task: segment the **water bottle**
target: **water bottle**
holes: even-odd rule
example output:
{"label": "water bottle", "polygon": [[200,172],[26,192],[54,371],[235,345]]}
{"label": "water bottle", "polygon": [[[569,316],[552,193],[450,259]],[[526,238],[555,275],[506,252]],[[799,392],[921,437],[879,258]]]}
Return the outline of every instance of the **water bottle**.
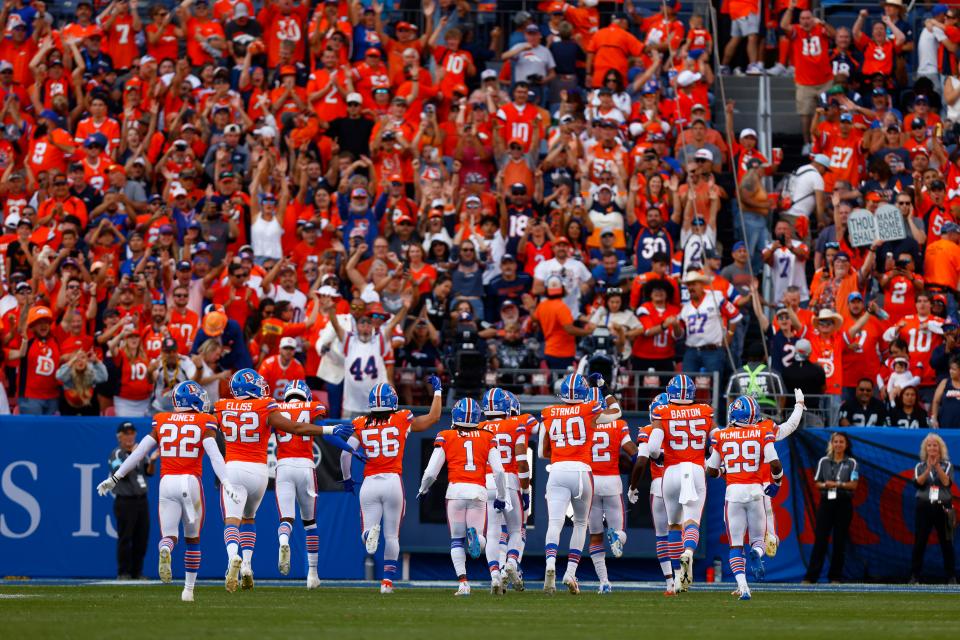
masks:
{"label": "water bottle", "polygon": [[722,566],[723,568],[722,560],[719,556],[715,556],[713,563],[713,583],[720,583],[722,580]]}
{"label": "water bottle", "polygon": [[365,581],[375,581],[375,561],[373,556],[368,555],[365,560],[364,567],[365,565]]}
{"label": "water bottle", "polygon": [[850,481],[854,482],[858,480],[859,476],[859,472],[855,470],[851,472]]}
{"label": "water bottle", "polygon": [[647,374],[643,378],[643,387],[659,387],[659,378],[654,373],[655,369],[653,367],[649,367]]}

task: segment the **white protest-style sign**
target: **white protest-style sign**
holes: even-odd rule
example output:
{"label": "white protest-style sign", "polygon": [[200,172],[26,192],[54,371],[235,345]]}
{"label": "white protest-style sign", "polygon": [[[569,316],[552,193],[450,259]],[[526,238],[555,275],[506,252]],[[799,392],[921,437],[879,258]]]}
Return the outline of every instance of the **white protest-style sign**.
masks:
{"label": "white protest-style sign", "polygon": [[878,237],[885,242],[890,241],[898,240],[906,238],[906,227],[902,213],[897,206],[890,204],[881,204],[874,213],[877,225]]}
{"label": "white protest-style sign", "polygon": [[847,225],[851,246],[857,247],[869,245],[878,239],[884,242],[902,239],[906,237],[906,230],[902,215],[896,206],[889,204],[883,204],[878,207],[876,214],[861,208],[853,210],[848,218]]}
{"label": "white protest-style sign", "polygon": [[851,246],[856,247],[870,245],[877,237],[877,232],[876,221],[873,214],[868,210],[860,208],[852,211],[849,216],[847,222],[847,229]]}

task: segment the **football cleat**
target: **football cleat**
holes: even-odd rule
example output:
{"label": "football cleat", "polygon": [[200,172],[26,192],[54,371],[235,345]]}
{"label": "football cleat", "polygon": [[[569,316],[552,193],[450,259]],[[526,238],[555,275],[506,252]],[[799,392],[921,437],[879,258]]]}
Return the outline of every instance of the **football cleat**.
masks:
{"label": "football cleat", "polygon": [[378,548],[380,533],[380,525],[376,524],[371,529],[366,532],[364,540],[366,552],[369,556],[375,554]]}
{"label": "football cleat", "polygon": [[611,527],[606,528],[606,539],[612,555],[616,558],[622,557],[623,553],[623,542],[618,532]]}
{"label": "football cleat", "polygon": [[238,585],[238,577],[242,563],[242,558],[239,556],[233,556],[229,561],[225,582],[225,587],[228,592],[236,592]]}
{"label": "football cleat", "polygon": [[469,583],[465,581],[460,582],[457,590],[454,595],[459,597],[460,596],[471,596],[471,589]]}
{"label": "football cleat", "polygon": [[580,590],[579,585],[577,579],[573,576],[565,576],[563,580],[563,584],[567,587],[571,595],[580,595]]}
{"label": "football cleat", "polygon": [[390,594],[394,593],[394,587],[392,581],[385,579],[381,581],[380,592],[382,594]]}
{"label": "football cleat", "polygon": [[517,565],[509,562],[506,567],[506,575],[508,584],[518,591],[523,591],[524,589],[522,575],[519,571]]}
{"label": "football cleat", "polygon": [[159,562],[158,571],[160,579],[163,583],[168,583],[172,580],[171,557],[170,549],[166,547],[162,547],[159,551]]}
{"label": "football cleat", "polygon": [[693,549],[685,549],[680,558],[680,562],[681,566],[680,571],[680,592],[687,592],[692,582],[693,553]]}
{"label": "football cleat", "polygon": [[311,569],[307,577],[306,586],[308,590],[317,589],[321,585],[320,580],[317,573],[315,569]]}
{"label": "football cleat", "polygon": [[251,564],[243,563],[241,569],[240,575],[241,589],[244,590],[252,590],[254,587],[254,580],[252,568]]}
{"label": "football cleat", "polygon": [[737,590],[735,593],[738,597],[739,600],[743,601],[747,601],[751,599],[751,591],[747,588]]}
{"label": "football cleat", "polygon": [[490,591],[491,595],[505,595],[506,591],[503,583],[501,579],[497,578],[491,580],[491,584]]}
{"label": "football cleat", "polygon": [[181,594],[181,601],[186,602],[194,602],[194,589],[185,587]]}
{"label": "football cleat", "polygon": [[759,582],[765,580],[765,568],[763,560],[763,555],[758,555],[752,551],[750,554],[751,560],[751,572],[754,580]]}
{"label": "football cleat", "polygon": [[768,532],[765,536],[765,551],[767,556],[771,557],[775,557],[777,553],[779,544],[779,540],[777,536]]}
{"label": "football cleat", "polygon": [[545,593],[552,595],[556,593],[556,568],[548,568],[545,573],[544,582],[544,586],[543,588]]}
{"label": "football cleat", "polygon": [[602,583],[598,591],[598,594],[603,595],[607,595],[611,593],[612,589],[610,583]]}
{"label": "football cleat", "polygon": [[675,582],[673,578],[667,578],[665,581],[665,589],[664,596],[676,596],[677,594]]}
{"label": "football cleat", "polygon": [[288,575],[290,568],[290,562],[291,552],[289,544],[281,544],[279,547],[278,570],[281,575]]}
{"label": "football cleat", "polygon": [[466,531],[467,551],[468,554],[471,559],[478,559],[481,553],[481,548],[479,536],[475,527],[468,527]]}

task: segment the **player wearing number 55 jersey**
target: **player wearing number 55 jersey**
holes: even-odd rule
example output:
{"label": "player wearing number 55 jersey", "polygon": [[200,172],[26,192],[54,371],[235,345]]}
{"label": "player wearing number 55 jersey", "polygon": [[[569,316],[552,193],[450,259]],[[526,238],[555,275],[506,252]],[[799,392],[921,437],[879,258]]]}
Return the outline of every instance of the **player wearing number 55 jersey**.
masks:
{"label": "player wearing number 55 jersey", "polygon": [[[680,591],[686,591],[692,581],[692,558],[699,541],[701,516],[706,496],[704,467],[708,435],[713,427],[713,409],[708,405],[694,403],[696,390],[692,379],[685,375],[677,375],[670,380],[667,387],[668,404],[655,408],[651,416],[652,429],[648,441],[649,459],[657,459],[663,453],[664,472],[662,486],[663,499],[669,524],[668,541],[674,572],[680,572]],[[682,543],[683,551],[676,557]]]}
{"label": "player wearing number 55 jersey", "polygon": [[226,500],[232,502],[237,499],[237,490],[227,481],[225,464],[215,440],[216,420],[206,412],[209,402],[206,391],[195,382],[187,381],[176,385],[172,395],[175,413],[159,413],[154,416],[152,430],[128,457],[116,472],[97,486],[98,494],[104,495],[113,489],[118,479],[125,477],[158,443],[161,462],[161,477],[159,491],[159,514],[162,539],[159,545],[159,576],[164,583],[172,580],[171,555],[178,539],[179,529],[182,520],[186,548],[184,560],[185,586],[181,597],[182,601],[193,601],[193,591],[201,559],[199,539],[204,517],[201,446],[207,454],[214,471],[221,483]]}
{"label": "player wearing number 55 jersey", "polygon": [[[393,593],[393,583],[400,551],[399,542],[399,530],[405,508],[402,480],[403,457],[406,440],[410,432],[422,432],[433,426],[440,418],[442,407],[442,388],[439,378],[431,375],[428,379],[434,389],[434,396],[429,414],[416,417],[408,410],[398,411],[398,397],[395,390],[388,384],[377,384],[369,393],[369,415],[353,420],[354,435],[348,439],[348,444],[359,449],[367,458],[364,470],[364,480],[359,493],[362,535],[367,552],[372,555],[376,552],[382,527],[385,546],[381,594]],[[351,465],[352,460],[350,452],[343,452],[340,459],[345,491],[352,492],[356,484],[352,479]]]}
{"label": "player wearing number 55 jersey", "polygon": [[233,592],[237,587],[239,573],[244,590],[253,588],[253,576],[251,564],[256,538],[255,517],[268,483],[267,451],[271,428],[284,432],[302,436],[336,435],[346,438],[353,430],[342,425],[322,427],[296,422],[279,414],[277,403],[269,395],[265,380],[253,369],[241,369],[234,374],[229,384],[233,398],[216,402],[215,410],[226,445],[226,472],[228,481],[236,487],[240,498],[239,502],[221,499],[224,516],[224,539],[229,561],[225,585],[227,590]]}
{"label": "player wearing number 55 jersey", "polygon": [[451,414],[452,429],[441,431],[436,437],[434,450],[423,476],[418,497],[427,494],[445,462],[448,469],[448,487],[446,493],[447,518],[451,537],[451,556],[459,581],[457,596],[469,596],[471,591],[466,572],[466,554],[475,560],[487,544],[483,532],[486,518],[486,498],[485,477],[488,471],[493,473],[496,487],[495,508],[499,513],[512,511],[512,503],[506,500],[506,484],[504,470],[491,432],[477,429],[481,412],[479,404],[473,399],[463,398],[454,405]]}
{"label": "player wearing number 55 jersey", "polygon": [[[726,481],[724,516],[730,545],[729,562],[738,586],[736,593],[741,600],[749,600],[751,596],[745,574],[746,564],[743,548],[744,537],[749,530],[754,577],[761,580],[764,572],[762,562],[765,530],[764,495],[774,496],[777,492],[783,472],[774,444],[776,437],[770,428],[757,424],[761,419],[759,406],[751,396],[740,396],[729,406],[728,413],[731,423],[727,428],[715,430],[711,433],[711,453],[707,466],[711,476],[725,475]],[[763,487],[763,468],[769,464],[774,484]]]}

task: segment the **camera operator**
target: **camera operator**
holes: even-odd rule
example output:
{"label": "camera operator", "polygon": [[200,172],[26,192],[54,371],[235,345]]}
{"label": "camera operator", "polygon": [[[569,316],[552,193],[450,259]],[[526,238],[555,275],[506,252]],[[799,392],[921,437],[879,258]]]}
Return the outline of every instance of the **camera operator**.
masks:
{"label": "camera operator", "polygon": [[916,504],[914,533],[915,537],[912,555],[912,568],[910,584],[919,584],[926,547],[931,530],[936,530],[941,549],[947,584],[956,584],[954,537],[956,518],[951,495],[953,469],[946,443],[939,435],[931,433],[924,438],[921,444],[919,455],[921,461],[915,467]]}

